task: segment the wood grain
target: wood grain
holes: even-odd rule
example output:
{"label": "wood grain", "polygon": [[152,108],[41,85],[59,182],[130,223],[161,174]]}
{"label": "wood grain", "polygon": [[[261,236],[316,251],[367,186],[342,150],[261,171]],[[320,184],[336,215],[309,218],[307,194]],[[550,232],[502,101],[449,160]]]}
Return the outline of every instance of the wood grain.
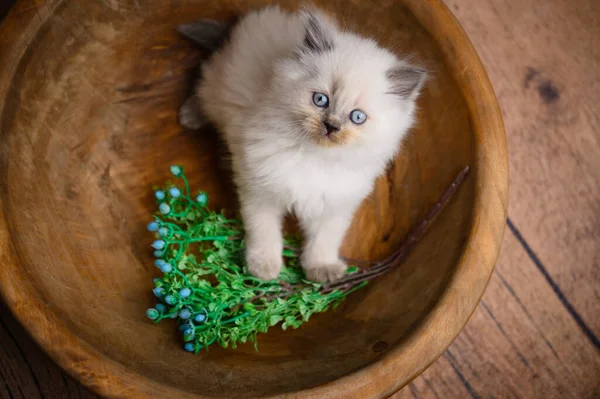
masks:
{"label": "wood grain", "polygon": [[[598,119],[594,113],[598,90],[593,91],[589,85],[598,80],[598,61],[596,57],[599,11],[595,1],[566,2],[559,0],[518,2],[493,0],[477,1],[455,0],[448,3],[476,46],[490,75],[501,104],[507,129],[511,167],[510,215],[512,221],[549,271],[550,276],[577,313],[590,328],[598,323],[598,299],[565,288],[573,284],[597,287],[598,276],[593,274],[599,264],[593,255],[600,252],[593,242],[593,217],[593,199],[599,197],[593,182],[600,174],[591,168],[597,158],[588,147],[598,140]],[[510,231],[505,237],[500,258],[483,300],[487,308],[480,306],[453,346],[437,362],[394,398],[551,398],[559,397],[600,398],[596,382],[600,379],[596,349],[515,237]],[[32,379],[27,364],[20,363],[9,378],[31,385]],[[563,119],[551,113],[568,109],[571,116],[583,104],[586,111],[569,122],[556,125],[552,120]],[[37,361],[40,352],[27,351],[25,355],[32,363]],[[18,397],[19,383],[8,381],[14,397]],[[55,398],[70,398],[68,390],[57,391]],[[567,260],[561,265],[554,253],[561,253]],[[0,330],[1,343],[11,339]],[[552,92],[551,87],[557,88],[560,96],[543,94]],[[565,89],[571,93],[567,99],[562,95]],[[4,355],[0,360],[16,362]]]}
{"label": "wood grain", "polygon": [[[483,60],[498,96],[507,128],[511,170],[510,219],[546,268],[552,281],[584,323],[598,337],[598,299],[589,293],[598,287],[598,271],[597,208],[599,170],[597,164],[599,125],[596,112],[598,101],[598,3],[594,1],[577,1],[453,0],[447,2],[470,36]],[[500,258],[483,300],[464,331],[450,348],[437,362],[394,398],[438,399],[479,397],[484,398],[599,398],[598,350],[509,229],[505,237]],[[26,384],[33,383],[27,366],[21,363],[11,377]],[[39,357],[29,350],[25,355],[32,363]],[[14,397],[18,397],[19,384],[11,381]],[[68,390],[58,391],[55,397],[68,398]],[[5,343],[10,339],[0,331],[0,340]],[[585,292],[577,291],[578,286],[585,286]],[[0,361],[11,359],[3,356]]]}
{"label": "wood grain", "polygon": [[[600,319],[596,304],[600,303],[600,253],[598,244],[600,239],[600,144],[598,106],[600,99],[600,2],[593,0],[579,0],[574,3],[567,0],[510,2],[490,0],[487,7],[479,7],[480,1],[452,1],[463,24],[475,43],[495,86],[507,127],[511,166],[510,216],[532,247],[553,278],[594,334],[600,335]],[[492,46],[485,41],[494,35]]]}
{"label": "wood grain", "polygon": [[[460,332],[482,295],[494,265],[504,231],[507,205],[507,161],[503,125],[491,85],[471,45],[441,1],[323,1],[319,4],[340,15],[362,16],[346,19],[364,32],[377,23],[376,36],[385,44],[416,54],[435,70],[436,78],[429,84],[420,104],[422,122],[405,143],[405,149],[358,214],[342,252],[352,258],[379,258],[391,252],[410,228],[429,208],[464,165],[472,166],[470,177],[403,266],[349,299],[342,311],[326,313],[297,331],[274,331],[261,337],[258,354],[250,344],[233,352],[216,348],[196,356],[184,353],[170,325],[155,326],[144,318],[144,309],[153,303],[149,284],[155,275],[145,226],[154,206],[149,187],[166,179],[170,163],[184,164],[194,185],[208,191],[217,207],[236,209],[228,176],[218,169],[219,152],[215,133],[208,129],[198,132],[185,131],[177,124],[176,113],[190,84],[189,76],[200,57],[172,27],[202,16],[226,18],[265,3],[261,1],[188,2],[170,1],[145,6],[136,1],[55,1],[18,3],[0,29],[0,208],[0,290],[10,309],[34,338],[60,365],[98,393],[120,397],[215,397],[382,398],[396,391],[434,361]],[[283,3],[288,8],[297,4],[292,0]]]}
{"label": "wood grain", "polygon": [[[586,337],[532,262],[521,245],[512,234],[507,234],[496,269],[480,305],[463,332],[441,358],[411,384],[419,398],[448,398],[471,397],[522,398],[596,398],[600,392],[600,357],[594,346]],[[410,387],[395,395],[394,399],[413,397]]]}
{"label": "wood grain", "polygon": [[58,368],[40,349],[36,347],[23,329],[8,312],[4,305],[0,303],[0,398],[29,399],[41,398],[82,399],[91,399],[96,397]]}
{"label": "wood grain", "polygon": [[599,99],[600,9],[597,1],[544,1],[530,0],[525,2],[453,0],[448,2],[470,36],[485,64],[497,94],[504,116],[510,153],[511,183],[509,215],[511,228],[505,239],[500,259],[482,302],[466,329],[441,359],[394,398],[483,397],[510,398],[600,398],[599,340],[600,306],[598,299],[600,252],[599,230],[600,222],[600,133],[597,112]]}

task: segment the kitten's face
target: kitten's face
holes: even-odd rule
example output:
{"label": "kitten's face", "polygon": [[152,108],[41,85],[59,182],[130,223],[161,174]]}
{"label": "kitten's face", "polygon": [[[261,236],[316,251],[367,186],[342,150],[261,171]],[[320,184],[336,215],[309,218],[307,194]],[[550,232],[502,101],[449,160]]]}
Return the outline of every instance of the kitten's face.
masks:
{"label": "kitten's face", "polygon": [[348,75],[341,72],[336,73],[323,66],[314,65],[316,73],[312,76],[308,76],[307,81],[300,83],[299,88],[303,93],[297,97],[296,107],[290,107],[290,113],[296,117],[302,130],[316,144],[322,146],[329,146],[342,145],[360,142],[366,138],[362,135],[368,135],[369,127],[373,128],[377,121],[376,102],[372,97],[373,93],[363,84],[350,80]]}
{"label": "kitten's face", "polygon": [[308,94],[311,104],[306,105],[306,98],[301,98],[304,106],[298,107],[304,111],[297,113],[302,129],[316,144],[324,146],[340,145],[358,139],[358,127],[366,122],[368,118],[365,112],[358,108],[347,111],[348,105],[356,104],[356,100],[345,103],[342,99],[341,89],[342,84],[332,84],[329,88],[308,90],[304,97]]}
{"label": "kitten's face", "polygon": [[376,140],[387,121],[396,120],[400,115],[397,98],[391,94],[387,94],[389,85],[385,78],[385,70],[377,64],[379,60],[358,60],[355,53],[345,54],[339,46],[330,53],[306,57],[296,66],[301,72],[297,79],[291,78],[291,83],[297,95],[293,97],[288,109],[291,119],[297,121],[301,132],[317,145],[326,147],[359,144],[369,140]]}
{"label": "kitten's face", "polygon": [[282,103],[281,112],[285,113],[286,124],[299,140],[309,141],[322,147],[393,145],[411,124],[414,105],[413,91],[417,89],[422,78],[421,73],[412,76],[413,82],[403,82],[410,86],[405,93],[399,93],[397,79],[406,80],[406,76],[394,76],[391,72],[401,67],[408,70],[409,66],[400,66],[397,59],[390,53],[380,48],[373,42],[353,35],[337,32],[334,28],[321,25],[327,21],[315,20],[307,25],[307,38],[296,58],[284,61],[276,72],[278,83],[276,96]]}

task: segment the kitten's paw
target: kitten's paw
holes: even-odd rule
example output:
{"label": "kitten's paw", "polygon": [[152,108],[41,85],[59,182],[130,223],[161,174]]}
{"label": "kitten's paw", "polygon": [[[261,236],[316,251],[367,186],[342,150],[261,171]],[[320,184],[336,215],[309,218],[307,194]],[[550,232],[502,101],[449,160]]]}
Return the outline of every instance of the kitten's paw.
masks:
{"label": "kitten's paw", "polygon": [[190,96],[184,103],[181,107],[179,111],[179,120],[180,124],[187,128],[192,129],[198,129],[204,125],[205,121],[199,110],[197,102],[197,98],[194,96]]}
{"label": "kitten's paw", "polygon": [[341,261],[331,263],[323,264],[308,264],[304,266],[304,270],[307,278],[310,280],[321,283],[332,282],[339,280],[345,273],[347,269],[347,265]]}
{"label": "kitten's paw", "polygon": [[249,273],[258,278],[265,280],[272,280],[277,278],[283,266],[283,261],[281,256],[265,256],[265,254],[247,253],[246,260]]}

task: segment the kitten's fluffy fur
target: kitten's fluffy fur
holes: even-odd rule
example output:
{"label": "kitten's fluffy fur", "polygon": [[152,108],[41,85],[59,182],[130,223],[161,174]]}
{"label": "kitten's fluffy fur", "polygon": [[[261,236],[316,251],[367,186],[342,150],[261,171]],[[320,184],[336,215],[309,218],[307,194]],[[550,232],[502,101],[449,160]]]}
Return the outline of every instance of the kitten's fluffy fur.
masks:
{"label": "kitten's fluffy fur", "polygon": [[[305,233],[305,244],[301,260],[308,278],[322,282],[336,280],[344,274],[347,266],[339,258],[338,251],[356,209],[372,189],[374,181],[398,150],[401,139],[413,122],[414,103],[425,76],[423,70],[410,66],[370,40],[340,30],[332,20],[317,10],[288,13],[273,6],[248,14],[236,24],[224,46],[204,64],[196,92],[201,111],[223,134],[232,156],[232,164],[246,230],[248,268],[253,275],[266,279],[276,278],[282,268],[282,218],[287,211],[295,213]],[[325,93],[329,98],[329,107],[320,109],[313,101],[313,92]],[[365,123],[356,126],[348,116],[356,108],[368,115]],[[339,126],[339,131],[327,134],[324,121]]]}

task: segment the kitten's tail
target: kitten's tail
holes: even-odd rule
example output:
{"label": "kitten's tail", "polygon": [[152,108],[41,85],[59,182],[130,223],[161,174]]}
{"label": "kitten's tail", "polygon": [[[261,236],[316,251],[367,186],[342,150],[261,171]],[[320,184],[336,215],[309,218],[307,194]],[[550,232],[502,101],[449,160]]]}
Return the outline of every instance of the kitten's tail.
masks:
{"label": "kitten's tail", "polygon": [[[209,57],[224,46],[229,37],[235,21],[225,22],[208,19],[202,19],[197,21],[180,25],[175,29],[183,36],[195,44]],[[194,89],[191,94],[179,110],[179,120],[180,124],[187,128],[197,130],[208,122],[202,113],[198,103],[199,99],[195,96]],[[199,77],[194,77],[194,81]]]}
{"label": "kitten's tail", "polygon": [[180,25],[176,28],[178,32],[208,53],[212,53],[220,49],[228,39],[235,22],[225,22],[208,19],[199,19],[201,20]]}

